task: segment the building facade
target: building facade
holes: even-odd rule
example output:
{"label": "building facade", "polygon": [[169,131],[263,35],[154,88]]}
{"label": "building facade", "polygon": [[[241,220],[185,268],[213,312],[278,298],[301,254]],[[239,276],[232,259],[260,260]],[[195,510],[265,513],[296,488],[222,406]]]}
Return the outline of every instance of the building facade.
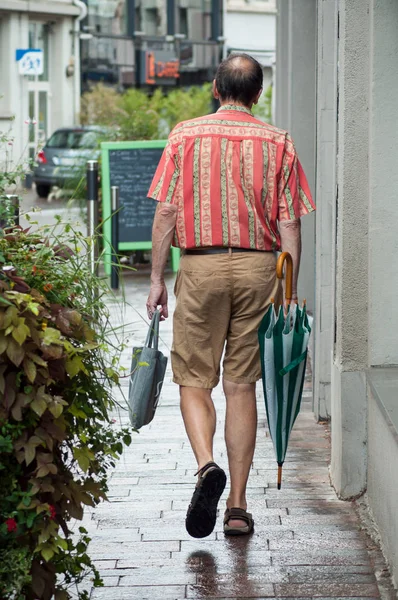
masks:
{"label": "building facade", "polygon": [[278,0],[277,89],[278,125],[292,129],[299,152],[303,149],[305,168],[314,174],[312,183],[317,203],[315,256],[308,250],[306,261],[315,266],[315,310],[314,413],[319,418],[330,418],[332,436],[331,479],[338,495],[345,500],[364,495],[379,531],[381,544],[396,585],[398,581],[398,337],[395,327],[395,297],[398,290],[397,243],[398,204],[395,199],[398,181],[397,110],[398,73],[396,63],[398,52],[398,3],[393,0]]}
{"label": "building facade", "polygon": [[84,31],[88,39],[82,43],[82,80],[84,90],[99,80],[122,90],[132,86],[145,88],[149,92],[157,87],[167,88],[174,85],[199,85],[210,80],[222,54],[223,45],[222,36],[222,4],[220,0],[87,0],[88,14],[82,25]]}
{"label": "building facade", "polygon": [[[12,145],[8,145],[8,159],[17,164],[21,159],[34,158],[38,148],[57,127],[70,126],[77,123],[80,107],[79,19],[84,9],[81,2],[69,0],[3,0],[0,4],[0,132],[4,133],[8,132],[13,139]],[[27,49],[42,50],[42,73],[38,75],[21,74],[21,64],[16,59]]]}
{"label": "building facade", "polygon": [[224,26],[225,48],[226,53],[243,52],[250,54],[259,61],[263,68],[264,80],[264,91],[272,84],[275,64],[276,38],[276,0],[225,0],[224,9]]}

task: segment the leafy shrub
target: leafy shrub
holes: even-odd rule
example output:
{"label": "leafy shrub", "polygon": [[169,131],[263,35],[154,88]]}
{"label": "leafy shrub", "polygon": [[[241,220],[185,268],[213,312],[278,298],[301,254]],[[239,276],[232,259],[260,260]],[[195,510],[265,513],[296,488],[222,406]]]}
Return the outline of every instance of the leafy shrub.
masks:
{"label": "leafy shrub", "polygon": [[[72,232],[67,224],[64,237],[50,243],[48,230],[33,233],[16,227],[0,231],[0,596],[4,600],[67,600],[69,587],[80,583],[91,573],[94,585],[101,585],[101,580],[87,553],[89,538],[85,529],[81,527],[79,540],[71,536],[69,521],[82,518],[84,506],[94,506],[107,496],[107,472],[131,440],[129,429],[116,429],[108,413],[115,405],[110,385],[118,382],[117,368],[120,341],[113,346],[108,311],[106,307],[106,287],[85,268],[87,249],[83,235]],[[85,590],[78,592],[81,600],[89,599]]]}

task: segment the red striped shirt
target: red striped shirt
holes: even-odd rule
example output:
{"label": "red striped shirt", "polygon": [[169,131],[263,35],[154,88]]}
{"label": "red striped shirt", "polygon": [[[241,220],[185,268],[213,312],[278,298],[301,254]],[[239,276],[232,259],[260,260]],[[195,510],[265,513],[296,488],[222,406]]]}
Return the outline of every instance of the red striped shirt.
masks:
{"label": "red striped shirt", "polygon": [[256,119],[249,110],[242,107],[229,105],[221,107],[217,113],[180,123],[172,130],[147,196],[159,201],[176,204],[178,208],[174,245],[184,249],[213,246],[224,246],[250,248],[267,251],[280,249],[278,221],[297,219],[315,209],[306,177],[300,163],[292,140],[288,133]]}

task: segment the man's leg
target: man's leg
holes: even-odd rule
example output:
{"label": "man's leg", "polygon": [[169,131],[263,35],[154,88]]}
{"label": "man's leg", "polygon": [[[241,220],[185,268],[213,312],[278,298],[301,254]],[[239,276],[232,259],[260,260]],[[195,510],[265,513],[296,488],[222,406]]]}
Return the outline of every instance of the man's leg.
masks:
{"label": "man's leg", "polygon": [[[225,433],[230,475],[230,492],[227,502],[228,509],[233,507],[247,509],[246,492],[246,486],[254,454],[257,424],[257,413],[255,387],[255,383],[248,384],[244,383],[234,383],[223,378],[223,385],[226,398],[226,412]],[[230,519],[229,523],[230,527],[241,527],[247,525],[244,521]]]}
{"label": "man's leg", "polygon": [[197,461],[199,469],[209,462],[213,460],[213,439],[216,427],[216,414],[213,402],[211,396],[211,390],[202,388],[180,386],[181,411],[189,440]]}

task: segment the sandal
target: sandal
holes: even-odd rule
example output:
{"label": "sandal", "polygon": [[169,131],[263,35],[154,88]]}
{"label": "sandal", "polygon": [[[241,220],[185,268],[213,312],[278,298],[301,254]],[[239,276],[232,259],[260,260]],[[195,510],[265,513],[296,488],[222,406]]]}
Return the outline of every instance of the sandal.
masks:
{"label": "sandal", "polygon": [[[224,531],[225,535],[244,535],[248,534],[252,532],[254,527],[254,521],[251,514],[240,508],[233,508],[229,509],[227,508],[224,515]],[[232,527],[227,524],[232,519],[242,520],[248,524],[246,526],[238,527]]]}
{"label": "sandal", "polygon": [[217,506],[226,484],[226,474],[215,462],[209,462],[200,469],[195,475],[199,475],[199,479],[197,484],[190,504],[188,508],[186,519],[186,527],[187,531],[192,537],[199,538],[208,536],[213,530],[215,526],[217,515]]}

